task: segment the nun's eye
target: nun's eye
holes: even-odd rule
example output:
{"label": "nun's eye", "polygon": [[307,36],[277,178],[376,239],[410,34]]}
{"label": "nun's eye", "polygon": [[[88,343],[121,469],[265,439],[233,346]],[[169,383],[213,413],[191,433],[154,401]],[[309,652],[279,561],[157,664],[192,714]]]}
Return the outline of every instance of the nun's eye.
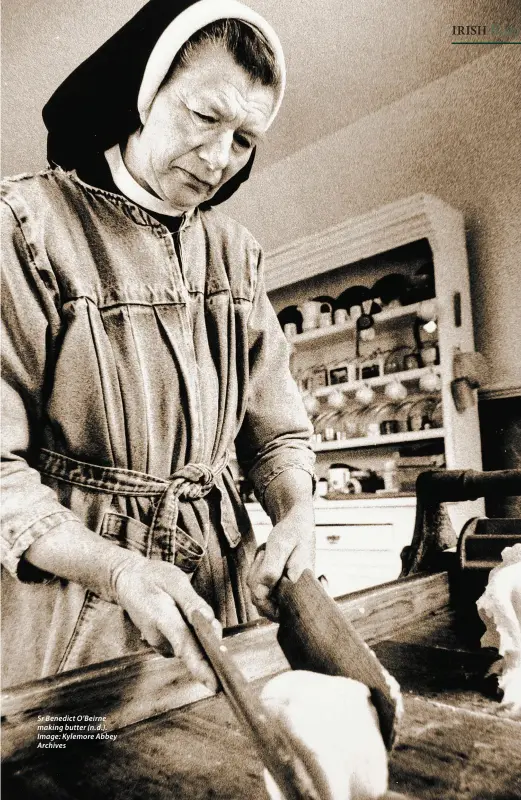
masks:
{"label": "nun's eye", "polygon": [[191,112],[199,119],[209,124],[211,124],[217,122],[217,118],[207,115],[205,115],[201,113],[194,110]]}
{"label": "nun's eye", "polygon": [[234,138],[235,141],[238,146],[243,149],[250,149],[254,144],[246,137],[239,133],[235,133]]}

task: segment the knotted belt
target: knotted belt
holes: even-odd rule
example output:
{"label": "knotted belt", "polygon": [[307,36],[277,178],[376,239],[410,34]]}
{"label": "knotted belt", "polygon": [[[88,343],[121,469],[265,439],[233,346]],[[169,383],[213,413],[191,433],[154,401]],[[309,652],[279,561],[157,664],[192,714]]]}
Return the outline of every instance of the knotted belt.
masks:
{"label": "knotted belt", "polygon": [[206,496],[211,490],[228,463],[228,453],[212,467],[196,462],[188,463],[165,479],[125,468],[101,466],[80,461],[46,449],[41,449],[38,469],[42,474],[69,484],[78,485],[94,491],[121,496],[158,498],[149,530],[152,542],[162,542],[165,560],[173,560],[177,534],[178,544],[185,553],[186,571],[192,571],[187,567],[195,560],[199,561],[206,549],[206,538],[201,531],[201,542],[178,528],[179,500],[185,499],[195,501]]}

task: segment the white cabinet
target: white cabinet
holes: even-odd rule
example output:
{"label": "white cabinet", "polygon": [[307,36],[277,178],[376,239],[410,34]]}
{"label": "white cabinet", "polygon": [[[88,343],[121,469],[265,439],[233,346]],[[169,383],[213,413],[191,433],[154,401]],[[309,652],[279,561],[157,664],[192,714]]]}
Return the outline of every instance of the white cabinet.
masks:
{"label": "white cabinet", "polygon": [[[370,499],[354,499],[343,501],[316,500],[315,515],[317,542],[316,577],[324,576],[327,580],[328,591],[335,597],[392,580],[398,577],[401,569],[400,553],[403,547],[410,543],[414,529],[415,501],[414,497]],[[259,544],[265,542],[272,528],[269,518],[256,502],[246,505]]]}

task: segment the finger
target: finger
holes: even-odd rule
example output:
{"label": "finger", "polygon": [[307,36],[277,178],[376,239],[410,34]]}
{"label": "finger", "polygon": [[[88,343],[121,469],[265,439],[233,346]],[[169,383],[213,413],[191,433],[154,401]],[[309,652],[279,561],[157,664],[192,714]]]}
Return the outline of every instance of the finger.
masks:
{"label": "finger", "polygon": [[153,648],[163,656],[168,657],[173,655],[173,651],[171,645],[159,631],[156,627],[144,626],[141,630],[141,641]]}
{"label": "finger", "polygon": [[201,597],[194,589],[186,575],[180,571],[176,580],[164,588],[174,600],[176,604],[187,621],[191,623],[193,613],[198,610],[207,620],[213,624],[215,617],[213,610]]}
{"label": "finger", "polygon": [[268,539],[264,556],[255,576],[255,584],[253,588],[253,594],[262,598],[265,594],[264,590],[261,590],[260,586],[267,587],[270,592],[280,579],[284,570],[286,563],[295,547],[295,542],[289,538],[279,537],[278,538]]}
{"label": "finger", "polygon": [[261,615],[267,616],[269,610],[265,605],[270,589],[259,583],[258,574],[264,559],[264,549],[257,551],[255,558],[247,578],[247,584],[250,591],[252,601]]}
{"label": "finger", "polygon": [[257,585],[258,581],[258,574],[264,559],[265,552],[265,548],[261,549],[256,552],[254,560],[249,572],[247,579],[247,585],[253,592],[253,588]]}
{"label": "finger", "polygon": [[[157,626],[157,621],[158,611],[164,601],[164,593],[159,587],[148,587],[150,591],[140,594],[141,601],[137,602],[136,598],[131,595],[130,598],[125,598],[126,601],[124,607],[126,612],[140,633],[141,640],[165,656],[170,656],[174,653],[170,642],[162,635]],[[169,597],[169,603],[173,604],[173,600]]]}
{"label": "finger", "polygon": [[278,607],[274,600],[273,593],[266,587],[259,585],[256,596],[251,595],[253,602],[260,614],[273,621],[278,621],[279,618]]}
{"label": "finger", "polygon": [[265,543],[259,547],[256,551],[251,569],[257,570],[262,563],[264,558],[266,547]]}
{"label": "finger", "polygon": [[179,654],[189,670],[195,677],[203,683],[214,693],[218,691],[218,681],[213,669],[208,661],[197,640],[189,629],[184,630],[182,636],[181,648]]}
{"label": "finger", "polygon": [[[194,612],[198,611],[210,622],[217,637],[222,639],[222,628],[220,624],[215,618],[213,610],[197,593],[186,576],[182,572],[171,591],[175,600],[174,613],[175,623],[172,634],[180,636],[174,643],[174,652],[181,657],[192,674],[204,683],[213,691],[217,690],[217,682],[214,673],[206,659],[197,639],[186,623],[190,623]],[[161,625],[160,630],[166,635],[167,631]]]}
{"label": "finger", "polygon": [[278,610],[276,605],[273,600],[272,591],[269,587],[252,580],[250,589],[251,593],[252,601],[260,614],[274,621],[278,621]]}
{"label": "finger", "polygon": [[291,551],[293,543],[282,540],[268,540],[268,544],[261,550],[257,551],[252,570],[248,579],[248,584],[251,591],[253,603],[261,614],[273,621],[278,621],[278,609],[272,594],[273,589],[282,575],[286,561],[286,553]]}
{"label": "finger", "polygon": [[214,673],[206,659],[202,650],[194,635],[188,627],[179,610],[174,604],[169,596],[168,595],[169,607],[161,609],[160,618],[158,622],[158,628],[160,632],[170,643],[176,656],[180,658],[194,677],[203,683],[212,691],[217,691],[218,683]]}
{"label": "finger", "polygon": [[154,603],[154,618],[158,620],[157,627],[166,638],[174,650],[174,654],[182,658],[188,668],[196,678],[204,683],[214,692],[217,688],[217,682],[215,676],[204,655],[194,635],[186,624],[191,621],[193,613],[197,610],[210,621],[217,637],[222,638],[222,629],[220,624],[215,618],[213,610],[197,593],[193,588],[187,576],[175,567],[168,565],[169,569],[161,582],[162,588],[159,601]]}
{"label": "finger", "polygon": [[293,582],[297,582],[305,569],[309,569],[314,573],[315,560],[314,557],[314,548],[299,544],[293,551],[288,559],[285,568],[289,579]]}
{"label": "finger", "polygon": [[[194,677],[207,685],[210,690],[215,692],[217,688],[217,682],[213,672],[205,660],[205,656],[196,639],[189,629],[186,622],[169,594],[161,591],[154,594],[153,610],[149,610],[147,623],[141,626],[143,637],[155,650],[165,657],[170,657],[174,655],[181,658]],[[217,620],[213,618],[212,626],[217,637],[222,638],[222,627]],[[208,609],[203,608],[202,613],[209,618]]]}

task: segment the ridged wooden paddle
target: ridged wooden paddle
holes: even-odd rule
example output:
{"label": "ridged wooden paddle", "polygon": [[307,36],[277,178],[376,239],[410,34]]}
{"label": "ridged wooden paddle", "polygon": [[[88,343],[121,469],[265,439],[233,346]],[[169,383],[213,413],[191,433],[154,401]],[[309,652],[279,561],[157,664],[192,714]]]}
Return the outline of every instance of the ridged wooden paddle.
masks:
{"label": "ridged wooden paddle", "polygon": [[303,669],[331,675],[343,676],[362,682],[369,687],[372,700],[378,714],[382,736],[388,750],[392,749],[395,733],[395,725],[402,711],[402,699],[398,684],[387,671],[351,623],[344,617],[336,603],[325,591],[323,587],[309,570],[305,570],[295,583],[283,576],[278,586],[279,628],[277,639],[292,669]]}

